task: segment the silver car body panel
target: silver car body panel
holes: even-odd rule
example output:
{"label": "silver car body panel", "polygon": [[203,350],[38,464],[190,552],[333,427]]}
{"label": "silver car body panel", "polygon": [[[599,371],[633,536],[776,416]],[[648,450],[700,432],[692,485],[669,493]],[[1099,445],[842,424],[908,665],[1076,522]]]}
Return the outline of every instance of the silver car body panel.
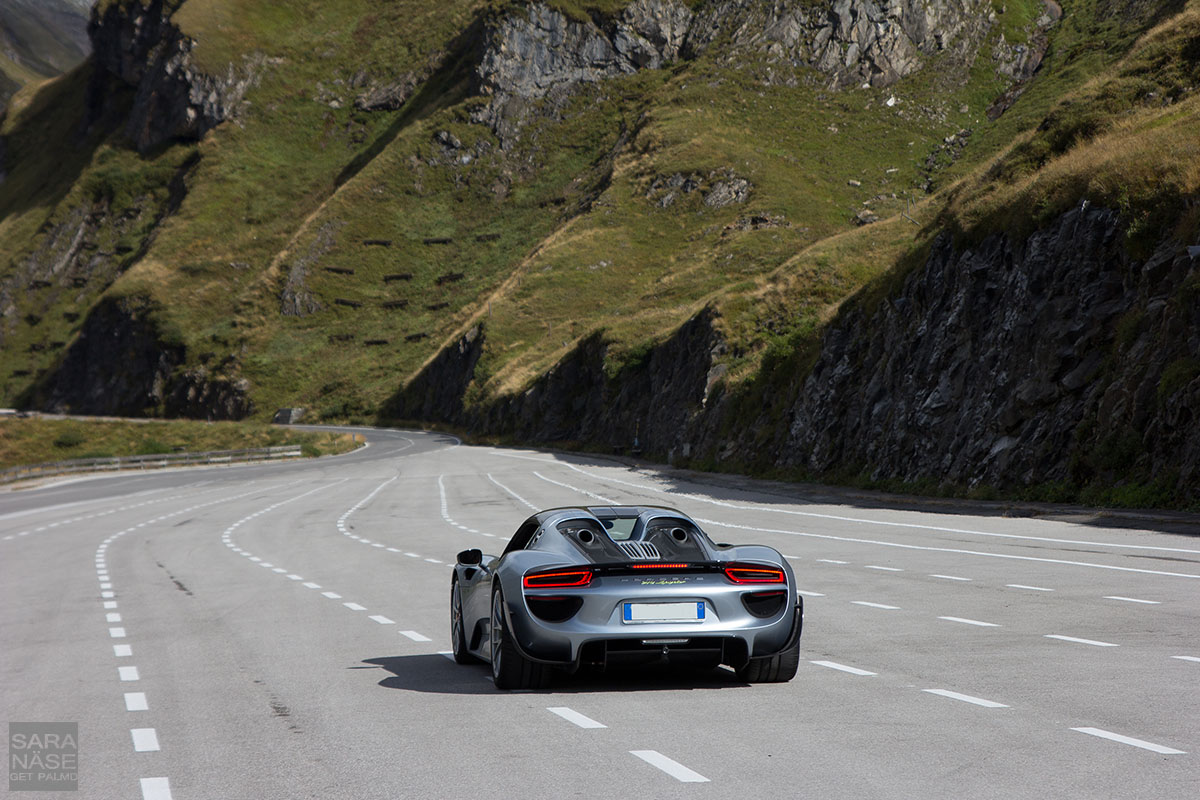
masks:
{"label": "silver car body panel", "polygon": [[[641,506],[593,506],[551,509],[534,514],[520,526],[502,556],[482,555],[479,564],[456,564],[454,580],[460,585],[467,650],[489,661],[491,601],[495,590],[502,590],[508,630],[523,655],[534,661],[572,666],[603,653],[629,650],[660,654],[665,658],[692,648],[719,648],[725,663],[774,654],[793,644],[800,634],[802,612],[790,564],[774,548],[758,545],[715,545],[693,519],[675,509]],[[595,571],[586,587],[529,588],[522,584],[527,573],[574,567]],[[785,582],[765,585],[733,583],[722,569],[733,563],[775,567],[785,574]],[[578,609],[563,621],[550,621],[530,607],[540,600],[565,606],[578,603]],[[772,605],[783,592],[777,610],[765,617],[752,612],[744,597],[753,594],[769,597]],[[696,603],[697,619],[639,621],[633,611],[654,618],[661,607],[666,617],[690,612],[684,603]]]}

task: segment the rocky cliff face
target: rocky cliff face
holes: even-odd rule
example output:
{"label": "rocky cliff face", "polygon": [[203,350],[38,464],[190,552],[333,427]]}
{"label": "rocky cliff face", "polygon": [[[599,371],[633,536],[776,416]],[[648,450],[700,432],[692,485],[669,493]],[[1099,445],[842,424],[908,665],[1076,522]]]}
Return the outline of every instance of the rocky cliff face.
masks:
{"label": "rocky cliff face", "polygon": [[[899,293],[872,309],[852,306],[827,330],[821,355],[794,406],[790,434],[778,460],[817,472],[866,470],[874,476],[967,484],[1024,484],[1085,481],[1108,474],[1170,475],[1194,486],[1200,476],[1200,359],[1200,307],[1195,302],[1200,276],[1196,263],[1174,242],[1165,242],[1146,262],[1128,256],[1116,213],[1081,207],[1023,242],[995,235],[972,249],[955,249],[946,235],[939,240],[924,268],[910,274]],[[1143,463],[1128,463],[1136,452]]]}
{"label": "rocky cliff face", "polygon": [[66,352],[60,364],[22,402],[48,411],[103,415],[138,416],[153,414],[213,419],[240,419],[254,409],[247,397],[248,384],[244,381],[214,380],[202,372],[177,370],[186,357],[183,346],[166,341],[156,318],[157,308],[144,297],[104,298],[89,315],[77,339]]}
{"label": "rocky cliff face", "polygon": [[687,52],[699,53],[720,41],[733,45],[722,48],[727,59],[739,57],[739,51],[759,52],[774,62],[794,67],[811,66],[825,75],[833,88],[865,83],[885,87],[918,69],[924,56],[950,49],[968,62],[995,18],[987,0],[879,0],[842,0],[819,4],[780,0],[729,0],[708,4],[700,11],[688,35]]}
{"label": "rocky cliff face", "polygon": [[93,107],[103,107],[109,75],[132,88],[135,92],[125,131],[140,151],[146,152],[176,138],[196,139],[234,114],[247,91],[256,80],[264,61],[261,57],[249,59],[242,65],[230,64],[223,76],[203,73],[195,65],[193,56],[194,42],[183,34],[169,17],[180,4],[175,0],[151,0],[144,5],[140,2],[112,2],[93,16],[88,28],[98,69],[93,87]]}
{"label": "rocky cliff face", "polygon": [[476,328],[440,354],[390,404],[383,414],[392,418],[423,419],[457,425],[479,433],[509,436],[532,442],[582,441],[627,450],[635,447],[662,454],[678,449],[702,412],[717,373],[713,372],[713,358],[723,352],[723,342],[713,326],[714,316],[707,309],[682,326],[670,339],[647,351],[641,359],[613,378],[605,374],[607,344],[601,335],[589,336],[522,394],[501,398],[492,404],[464,406],[463,399],[485,345],[484,330]]}
{"label": "rocky cliff face", "polygon": [[678,0],[636,0],[616,16],[579,21],[541,2],[491,18],[486,27],[476,74],[479,90],[490,102],[476,113],[476,120],[487,124],[506,141],[515,136],[536,100],[559,105],[573,87],[646,68],[654,69],[678,58],[694,58],[712,49],[727,63],[735,66],[752,54],[789,69],[773,79],[794,83],[796,68],[814,68],[834,88],[865,83],[886,87],[917,70],[926,56],[945,51],[956,53],[963,64],[970,64],[995,18],[989,0],[841,0],[826,4],[792,0],[719,0],[704,4],[695,12]]}

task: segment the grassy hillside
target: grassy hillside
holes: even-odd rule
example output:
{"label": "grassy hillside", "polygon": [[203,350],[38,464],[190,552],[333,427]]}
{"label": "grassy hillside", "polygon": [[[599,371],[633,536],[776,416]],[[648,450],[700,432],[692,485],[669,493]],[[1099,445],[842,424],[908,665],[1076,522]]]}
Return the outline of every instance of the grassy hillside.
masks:
{"label": "grassy hillside", "polygon": [[[0,278],[9,288],[0,331],[0,403],[12,403],[60,360],[100,296],[143,296],[156,306],[161,335],[185,346],[189,364],[216,376],[245,377],[262,416],[279,406],[310,406],[327,420],[365,420],[440,348],[480,321],[488,331],[472,401],[522,389],[582,338],[601,330],[609,340],[613,372],[708,303],[716,306],[730,341],[731,380],[771,387],[771,369],[795,369],[838,303],[924,246],[937,226],[952,224],[965,232],[1016,223],[1005,215],[1018,208],[1028,222],[1081,196],[1069,179],[1072,144],[1102,132],[1084,127],[1071,135],[1066,103],[1095,112],[1095,91],[1111,100],[1107,119],[1123,119],[1104,136],[1137,138],[1147,176],[1164,163],[1149,136],[1173,138],[1176,157],[1187,147],[1191,100],[1126,120],[1142,83],[1160,80],[1153,64],[1134,74],[1129,48],[1164,9],[1125,0],[1066,1],[1041,71],[1006,114],[990,122],[986,108],[1011,85],[997,73],[990,52],[1002,32],[1008,43],[1028,41],[1043,4],[1035,0],[1008,0],[970,71],[940,56],[890,89],[825,90],[817,79],[779,86],[765,78],[774,66],[747,54],[734,67],[715,53],[581,88],[563,110],[531,122],[510,150],[470,115],[484,100],[473,95],[473,57],[479,21],[508,7],[470,0],[446,2],[186,0],[173,19],[195,41],[198,63],[216,73],[257,53],[266,63],[240,114],[195,144],[179,143],[142,156],[127,147],[116,116],[82,128],[87,68],[17,97],[1,129],[9,173],[0,196]],[[80,219],[101,217],[97,238],[110,266],[63,286],[50,268]],[[399,111],[360,111],[353,100],[367,89],[408,78],[419,87]],[[716,183],[741,179],[750,185],[744,202],[713,208],[701,199]],[[312,314],[281,314],[288,286],[311,298]],[[555,3],[576,18],[623,5],[606,3]],[[1121,174],[1124,144],[1113,137],[1110,175]],[[1131,209],[1158,196],[1150,185],[1127,196]],[[852,218],[866,208],[886,221],[857,228]],[[187,186],[182,202],[170,215],[173,182]],[[1174,168],[1185,188],[1193,159]],[[1100,199],[1123,202],[1115,183]],[[689,179],[703,190],[671,189]],[[1051,113],[1050,128],[1033,131]]]}
{"label": "grassy hillside", "polygon": [[358,446],[350,434],[302,431],[257,423],[207,423],[191,421],[148,421],[144,422],[9,418],[0,421],[0,469],[22,465],[81,458],[102,458],[297,445],[301,445],[305,455],[310,457],[348,452]]}

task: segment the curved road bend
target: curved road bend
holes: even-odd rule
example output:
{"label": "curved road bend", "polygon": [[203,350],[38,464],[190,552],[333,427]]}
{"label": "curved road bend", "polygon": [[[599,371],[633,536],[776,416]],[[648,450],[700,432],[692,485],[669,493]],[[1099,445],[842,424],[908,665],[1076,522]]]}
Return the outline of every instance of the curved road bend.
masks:
{"label": "curved road bend", "polygon": [[[750,481],[720,482],[667,470],[637,469],[594,457],[461,445],[452,436],[370,430],[370,447],[345,456],[304,462],[171,471],[70,481],[0,495],[0,668],[5,716],[9,722],[73,721],[79,724],[79,790],[68,797],[220,798],[698,797],[769,796],[840,798],[1186,798],[1200,786],[1200,537],[1069,522],[851,503]],[[455,552],[472,546],[496,553],[533,507],[609,502],[675,505],[698,519],[716,540],[769,543],[791,558],[807,602],[801,671],[790,684],[747,686],[726,670],[696,675],[651,670],[559,679],[547,693],[499,693],[484,666],[457,666],[448,659],[447,588]]]}

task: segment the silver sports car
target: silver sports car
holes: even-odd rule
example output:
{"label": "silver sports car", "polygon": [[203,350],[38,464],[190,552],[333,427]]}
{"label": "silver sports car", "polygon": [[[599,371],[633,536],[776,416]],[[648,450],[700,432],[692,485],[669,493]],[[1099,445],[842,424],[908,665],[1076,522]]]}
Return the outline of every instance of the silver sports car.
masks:
{"label": "silver sports car", "polygon": [[500,556],[486,555],[476,548],[459,553],[451,585],[451,634],[456,662],[490,661],[495,686],[504,689],[545,687],[552,669],[664,661],[706,667],[728,664],[746,682],[780,682],[792,679],[797,671],[803,611],[791,567],[777,551],[767,546],[715,544],[686,514],[668,508],[635,506],[553,508],[532,515],[517,530]]}

